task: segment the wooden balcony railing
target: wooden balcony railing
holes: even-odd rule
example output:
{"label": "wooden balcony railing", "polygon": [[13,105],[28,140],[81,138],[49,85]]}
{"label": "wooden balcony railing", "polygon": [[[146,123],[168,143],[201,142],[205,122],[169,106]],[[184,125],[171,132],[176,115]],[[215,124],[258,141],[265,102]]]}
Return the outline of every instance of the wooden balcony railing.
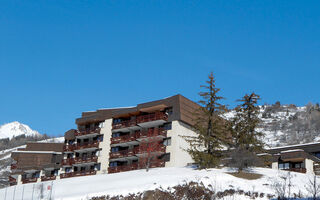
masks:
{"label": "wooden balcony railing", "polygon": [[66,158],[68,159],[63,159],[62,161],[62,165],[71,165],[75,163],[73,158]]}
{"label": "wooden balcony railing", "polygon": [[56,176],[41,176],[41,181],[45,181],[56,180]]}
{"label": "wooden balcony railing", "polygon": [[64,145],[64,152],[69,152],[74,151],[75,147],[75,146],[73,143],[72,145],[70,144],[68,145]]}
{"label": "wooden balcony railing", "polygon": [[74,164],[86,163],[91,162],[97,162],[98,158],[97,156],[94,156],[90,157],[85,157],[81,158],[83,157],[78,157],[74,158]]}
{"label": "wooden balcony railing", "polygon": [[17,169],[17,164],[11,164],[11,170]]}
{"label": "wooden balcony railing", "polygon": [[140,146],[134,148],[135,155],[136,154],[146,154],[150,152],[157,153],[165,153],[166,151],[166,146],[162,144],[150,144],[152,145],[146,144],[147,145],[140,144]]}
{"label": "wooden balcony railing", "polygon": [[60,178],[62,179],[65,178],[76,177],[80,176],[95,175],[96,173],[96,171],[95,170],[91,170],[89,171],[84,171],[72,172],[60,174]]}
{"label": "wooden balcony railing", "polygon": [[97,133],[99,134],[101,129],[102,128],[97,127],[93,129],[91,129],[83,130],[75,132],[75,136],[81,136],[90,134]]}
{"label": "wooden balcony railing", "polygon": [[25,179],[22,179],[22,183],[24,184],[37,182],[37,178],[29,178]]}
{"label": "wooden balcony railing", "polygon": [[135,141],[138,136],[137,134],[129,134],[131,135],[126,135],[118,137],[112,137],[111,140],[111,144],[115,144],[124,143],[128,142]]}
{"label": "wooden balcony railing", "polygon": [[110,152],[109,157],[111,158],[109,159],[114,159],[118,158],[127,157],[134,156],[136,153],[136,148],[132,149],[123,150],[115,152]]}
{"label": "wooden balcony railing", "polygon": [[140,138],[145,138],[152,137],[161,136],[166,137],[167,135],[167,131],[165,129],[161,128],[151,128],[146,131],[138,131],[136,132],[137,136],[137,138],[142,139]]}
{"label": "wooden balcony railing", "polygon": [[9,176],[9,182],[16,182],[16,179],[11,176]]}
{"label": "wooden balcony railing", "polygon": [[[114,166],[108,168],[108,173],[115,173],[127,171],[140,169],[144,169],[146,168],[146,164],[142,162],[138,163],[136,163],[128,165]],[[165,161],[159,160],[155,160],[157,161],[152,161],[149,166],[149,168],[164,167],[165,167]]]}
{"label": "wooden balcony railing", "polygon": [[136,126],[137,123],[135,119],[134,120],[130,120],[122,121],[117,123],[113,123],[112,128],[115,129],[119,129],[129,127]]}
{"label": "wooden balcony railing", "polygon": [[70,173],[64,173],[60,174],[60,178],[62,179],[65,178],[74,177],[74,176],[73,172],[68,172]]}
{"label": "wooden balcony railing", "polygon": [[291,168],[289,169],[284,169],[285,171],[289,171],[302,173],[306,173],[306,168]]}
{"label": "wooden balcony railing", "polygon": [[138,165],[138,163],[134,163],[136,164],[127,165],[117,166],[113,166],[108,168],[108,173],[113,173],[122,172],[126,171],[135,170],[139,168]]}
{"label": "wooden balcony railing", "polygon": [[149,113],[151,114],[137,116],[137,123],[143,123],[152,121],[161,120],[167,121],[168,117],[165,113],[161,112],[158,112],[154,113]]}
{"label": "wooden balcony railing", "polygon": [[90,142],[89,144],[89,142],[78,144],[75,145],[74,150],[79,150],[89,148],[94,148],[94,147],[98,148],[99,146],[99,141],[94,141],[96,142]]}

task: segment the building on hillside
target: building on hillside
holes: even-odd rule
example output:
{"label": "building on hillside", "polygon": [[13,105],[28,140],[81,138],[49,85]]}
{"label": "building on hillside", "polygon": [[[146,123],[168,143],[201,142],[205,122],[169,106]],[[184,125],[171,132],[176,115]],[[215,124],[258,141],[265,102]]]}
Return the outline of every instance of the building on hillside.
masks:
{"label": "building on hillside", "polygon": [[13,161],[11,165],[11,175],[9,178],[10,185],[17,185],[15,184],[38,182],[43,181],[54,180],[59,177],[59,172],[63,156],[63,151],[64,143],[38,143],[32,142],[27,144],[25,148],[20,148],[15,151],[11,154]]}
{"label": "building on hillside", "polygon": [[270,166],[271,164],[272,169],[277,169],[297,172],[306,173],[314,173],[320,176],[320,142],[316,142],[318,143],[313,143],[294,145],[279,147],[272,148],[267,150],[267,153],[272,156]]}
{"label": "building on hillside", "polygon": [[200,105],[180,95],[176,95],[171,97],[156,101],[139,104],[134,107],[120,108],[100,109],[96,111],[83,113],[81,118],[76,119],[77,129],[68,130],[65,134],[65,143],[61,177],[64,178],[87,175],[93,175],[97,173],[114,173],[150,167],[178,167],[185,166],[193,162],[189,154],[183,150],[188,148],[188,143],[180,136],[191,136],[195,134],[191,127],[194,115],[192,114]]}

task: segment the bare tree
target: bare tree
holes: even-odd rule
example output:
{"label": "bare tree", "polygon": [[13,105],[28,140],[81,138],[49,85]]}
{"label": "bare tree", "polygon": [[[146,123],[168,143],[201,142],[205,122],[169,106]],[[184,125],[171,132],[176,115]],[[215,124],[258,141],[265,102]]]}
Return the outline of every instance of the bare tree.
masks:
{"label": "bare tree", "polygon": [[309,178],[309,182],[308,183],[305,187],[308,192],[308,193],[312,195],[312,199],[315,200],[316,200],[320,199],[319,197],[320,191],[320,185],[318,182],[317,184],[317,179],[316,175],[312,175],[314,176],[311,178]]}
{"label": "bare tree", "polygon": [[150,167],[151,167],[152,162],[157,160],[160,155],[161,155],[162,149],[161,141],[158,139],[154,137],[149,137],[142,140],[139,146],[139,151],[142,155],[139,160],[139,163],[140,167],[144,167],[148,173]]}

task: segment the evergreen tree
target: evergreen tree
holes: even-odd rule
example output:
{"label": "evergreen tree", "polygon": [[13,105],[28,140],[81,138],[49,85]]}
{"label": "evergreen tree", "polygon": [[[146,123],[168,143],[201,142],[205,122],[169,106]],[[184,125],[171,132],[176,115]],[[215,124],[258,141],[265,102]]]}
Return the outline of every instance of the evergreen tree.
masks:
{"label": "evergreen tree", "polygon": [[202,105],[194,112],[194,124],[193,128],[197,135],[195,136],[184,136],[183,138],[189,143],[190,147],[187,151],[198,165],[201,168],[209,168],[218,166],[223,155],[222,148],[223,150],[223,146],[227,141],[226,128],[226,124],[224,119],[220,117],[227,110],[225,106],[219,103],[224,97],[218,96],[219,88],[216,88],[215,79],[212,72],[208,77],[207,85],[203,85],[200,87],[205,89],[205,91],[198,94],[203,98],[198,102]]}
{"label": "evergreen tree", "polygon": [[264,144],[262,140],[263,133],[256,130],[260,122],[259,116],[260,108],[256,105],[260,99],[259,95],[253,93],[249,95],[246,94],[242,99],[236,101],[241,102],[241,104],[235,108],[236,113],[230,124],[230,131],[232,134],[233,142],[233,146],[231,154],[231,166],[237,167],[240,171],[244,168],[256,165],[258,161],[256,154],[263,151],[263,146]]}

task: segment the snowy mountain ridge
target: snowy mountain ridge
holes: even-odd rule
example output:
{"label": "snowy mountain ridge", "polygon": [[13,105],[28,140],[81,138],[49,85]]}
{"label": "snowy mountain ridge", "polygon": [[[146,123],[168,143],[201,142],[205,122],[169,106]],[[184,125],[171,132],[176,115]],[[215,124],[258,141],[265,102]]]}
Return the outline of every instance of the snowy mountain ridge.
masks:
{"label": "snowy mountain ridge", "polygon": [[4,139],[7,138],[11,139],[14,137],[15,137],[23,135],[28,136],[37,136],[41,135],[38,131],[32,130],[29,126],[16,121],[14,122],[8,123],[0,126],[0,139]]}

